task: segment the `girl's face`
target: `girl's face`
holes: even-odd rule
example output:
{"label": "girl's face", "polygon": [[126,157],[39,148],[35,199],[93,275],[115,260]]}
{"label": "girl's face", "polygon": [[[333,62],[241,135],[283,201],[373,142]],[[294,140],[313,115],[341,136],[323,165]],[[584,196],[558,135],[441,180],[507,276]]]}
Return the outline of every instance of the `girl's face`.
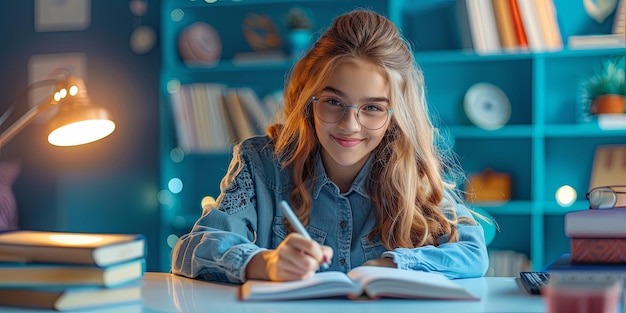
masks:
{"label": "girl's face", "polygon": [[[313,102],[315,130],[322,147],[322,157],[327,173],[331,179],[340,178],[353,179],[364,164],[372,151],[376,148],[383,138],[391,119],[391,115],[386,110],[390,108],[387,82],[374,65],[363,61],[346,62],[335,71],[320,94],[315,96],[318,100]],[[328,117],[324,118],[321,109],[342,105],[350,107],[344,117],[334,124]],[[385,120],[372,126],[372,117],[374,113],[385,116]],[[357,108],[361,108],[359,116],[357,120]],[[364,127],[361,123],[365,124],[368,128]]]}

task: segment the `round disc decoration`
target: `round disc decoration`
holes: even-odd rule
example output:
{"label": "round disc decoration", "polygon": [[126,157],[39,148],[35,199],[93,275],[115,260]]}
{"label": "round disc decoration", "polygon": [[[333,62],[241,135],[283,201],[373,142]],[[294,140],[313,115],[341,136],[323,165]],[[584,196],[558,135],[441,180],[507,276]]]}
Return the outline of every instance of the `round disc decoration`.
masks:
{"label": "round disc decoration", "polygon": [[464,111],[471,122],[478,127],[489,130],[494,130],[502,127],[509,121],[511,113],[511,108],[510,103],[505,93],[495,85],[487,83],[477,83],[468,89],[464,97]]}
{"label": "round disc decoration", "polygon": [[250,13],[244,19],[242,26],[242,31],[246,40],[252,49],[256,51],[266,51],[279,49],[282,41],[278,27],[277,27],[269,16]]}
{"label": "round disc decoration", "polygon": [[178,48],[181,58],[187,63],[193,65],[203,65],[208,66],[215,65],[219,60],[221,56],[222,48],[221,40],[217,31],[209,24],[202,22],[196,22],[183,30],[178,37]]}

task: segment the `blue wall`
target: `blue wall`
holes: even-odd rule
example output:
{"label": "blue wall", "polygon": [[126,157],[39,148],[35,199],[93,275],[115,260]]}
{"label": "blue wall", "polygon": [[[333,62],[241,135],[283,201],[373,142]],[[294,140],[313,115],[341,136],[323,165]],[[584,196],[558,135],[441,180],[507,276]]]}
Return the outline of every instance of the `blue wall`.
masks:
{"label": "blue wall", "polygon": [[117,130],[109,137],[86,146],[66,148],[53,147],[46,142],[45,124],[32,124],[14,138],[0,153],[0,160],[19,160],[22,169],[14,188],[19,210],[19,227],[26,229],[97,232],[143,233],[148,239],[148,271],[158,268],[157,238],[159,226],[157,201],[159,164],[158,87],[160,60],[160,45],[145,55],[135,55],[128,45],[131,32],[138,24],[151,26],[159,33],[159,19],[160,1],[148,0],[148,11],[142,18],[135,17],[129,10],[129,1],[91,0],[91,23],[85,31],[34,32],[34,1],[0,1],[0,39],[3,47],[0,51],[0,109],[2,113],[28,84],[28,60],[32,54],[83,53],[87,56],[87,87],[93,101],[112,110],[116,116]]}

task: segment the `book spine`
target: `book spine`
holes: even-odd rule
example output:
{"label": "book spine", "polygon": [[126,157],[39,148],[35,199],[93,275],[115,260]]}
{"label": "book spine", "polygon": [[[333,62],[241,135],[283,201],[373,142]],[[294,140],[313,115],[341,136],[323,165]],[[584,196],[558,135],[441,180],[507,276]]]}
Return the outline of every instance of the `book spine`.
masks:
{"label": "book spine", "polygon": [[506,51],[515,51],[517,48],[517,43],[515,35],[515,31],[513,23],[512,16],[508,0],[493,0],[492,5],[493,5],[500,41],[502,48]]}
{"label": "book spine", "polygon": [[613,34],[617,34],[626,35],[626,0],[621,0],[619,3],[617,8],[615,12],[615,16],[613,24],[612,32]]}
{"label": "book spine", "polygon": [[173,121],[175,125],[177,142],[177,145],[185,151],[189,151],[193,149],[193,129],[190,128],[193,124],[193,120],[188,117],[192,115],[186,112],[190,109],[191,103],[189,99],[189,91],[186,86],[182,86],[179,90],[170,94],[171,104],[173,115]]}
{"label": "book spine", "polygon": [[517,0],[508,0],[515,32],[517,41],[517,45],[522,49],[527,49],[529,47],[525,29],[522,20]]}
{"label": "book spine", "polygon": [[204,85],[199,83],[194,83],[192,86],[192,92],[193,98],[192,102],[194,121],[194,131],[198,140],[194,148],[195,152],[202,152],[208,149],[211,145],[211,141],[209,127],[209,115],[207,106],[208,100]]}
{"label": "book spine", "polygon": [[248,119],[244,111],[241,103],[238,98],[235,88],[229,88],[226,92],[225,99],[227,110],[230,114],[230,118],[237,137],[237,141],[241,141],[245,139],[254,135],[254,132],[252,128],[251,123]]}
{"label": "book spine", "polygon": [[239,100],[253,126],[255,133],[259,134],[263,134],[266,128],[270,125],[273,117],[269,116],[269,112],[267,112],[262,103],[257,95],[254,90],[249,87],[240,87],[236,89]]}
{"label": "book spine", "polygon": [[532,0],[518,0],[518,4],[521,15],[521,20],[522,20],[528,41],[529,46],[532,51],[541,51],[545,50],[545,41],[539,22],[537,14],[536,9]]}
{"label": "book spine", "polygon": [[619,263],[626,263],[626,238],[570,238],[571,258],[572,262],[594,263],[606,263],[610,264]]}
{"label": "book spine", "polygon": [[489,52],[489,50],[482,20],[480,6],[480,0],[466,0],[466,4],[470,28],[473,47],[476,53],[480,54],[484,54]]}
{"label": "book spine", "polygon": [[227,121],[225,120],[225,116],[222,109],[221,92],[221,87],[222,86],[210,83],[206,83],[205,85],[207,97],[207,104],[206,108],[209,116],[209,122],[208,126],[212,143],[211,146],[210,151],[217,151],[226,150],[228,146],[228,132]]}
{"label": "book spine", "polygon": [[495,15],[492,0],[480,0],[480,15],[482,16],[483,26],[489,52],[500,52],[502,46],[501,45],[498,33]]}
{"label": "book spine", "polygon": [[563,47],[563,40],[558,20],[556,7],[553,0],[539,0],[542,6],[538,10],[544,10],[547,12],[549,28],[551,35],[552,40],[553,40],[551,48],[555,50],[561,50]]}
{"label": "book spine", "polygon": [[534,6],[538,21],[539,27],[543,36],[545,45],[545,49],[553,51],[561,48],[561,44],[559,39],[557,37],[557,32],[554,28],[557,24],[553,21],[556,17],[552,15],[552,10],[549,8],[553,5],[549,2],[552,0],[534,0]]}

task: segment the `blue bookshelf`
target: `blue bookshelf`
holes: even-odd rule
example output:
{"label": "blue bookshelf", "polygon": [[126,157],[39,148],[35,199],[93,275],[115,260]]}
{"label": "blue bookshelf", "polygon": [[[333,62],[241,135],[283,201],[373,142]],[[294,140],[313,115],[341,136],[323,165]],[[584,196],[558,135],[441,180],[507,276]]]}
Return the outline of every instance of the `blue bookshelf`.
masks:
{"label": "blue bookshelf", "polygon": [[[161,76],[161,244],[164,248],[160,259],[163,270],[168,270],[171,258],[170,248],[176,237],[188,231],[201,212],[200,202],[204,196],[218,196],[219,182],[226,170],[230,157],[229,150],[222,153],[184,155],[177,148],[168,91],[171,86],[195,82],[215,82],[235,86],[251,86],[260,96],[282,88],[286,73],[293,64],[289,62],[244,66],[234,64],[231,59],[236,52],[249,50],[240,32],[241,18],[248,12],[267,14],[278,24],[288,9],[295,5],[309,8],[315,17],[315,26],[320,30],[327,26],[335,15],[355,7],[372,8],[390,17],[402,30],[414,47],[416,60],[424,72],[427,88],[427,96],[435,122],[450,135],[450,140],[465,172],[469,174],[489,168],[510,174],[513,182],[511,201],[495,206],[480,206],[499,220],[501,230],[489,248],[519,251],[527,255],[536,269],[569,250],[569,244],[563,231],[563,215],[569,211],[587,209],[584,195],[587,190],[594,150],[597,145],[625,143],[626,130],[601,130],[595,121],[580,123],[576,111],[579,81],[590,74],[604,57],[626,53],[626,49],[568,50],[540,53],[498,53],[490,55],[480,55],[461,49],[455,15],[455,0],[399,0],[341,1],[321,0],[283,1],[279,0],[232,1],[218,0],[213,3],[189,0],[164,0],[162,6],[162,36],[163,58]],[[462,100],[468,88],[479,82],[487,82],[497,86],[505,92],[511,104],[512,115],[506,126],[496,130],[484,130],[473,125],[464,114]],[[226,44],[218,64],[210,68],[188,67],[179,58],[176,45],[178,32],[195,21],[205,21],[215,26]],[[582,4],[564,0],[555,0],[563,41],[570,35],[585,33],[577,26],[588,22],[581,9]],[[555,200],[556,189],[567,184],[577,191],[577,200],[572,206],[562,207]],[[173,178],[179,178],[183,185],[182,191],[174,193],[167,186]],[[608,31],[611,25],[598,25],[584,31]]]}

